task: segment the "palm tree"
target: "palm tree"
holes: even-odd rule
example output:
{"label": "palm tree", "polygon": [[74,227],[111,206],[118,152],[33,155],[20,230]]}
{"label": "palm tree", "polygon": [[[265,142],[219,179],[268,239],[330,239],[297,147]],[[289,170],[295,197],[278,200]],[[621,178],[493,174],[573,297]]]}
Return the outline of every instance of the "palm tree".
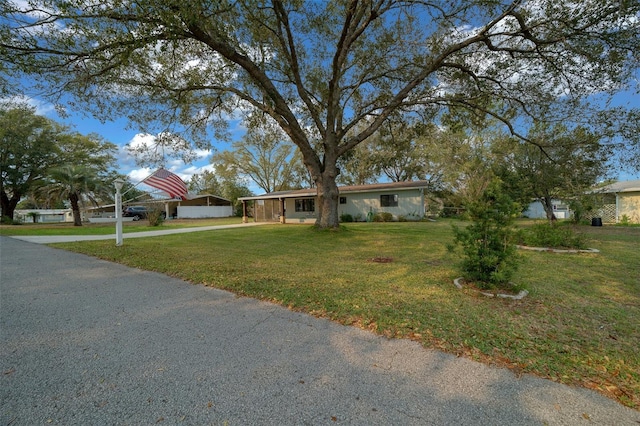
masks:
{"label": "palm tree", "polygon": [[74,226],[82,226],[82,222],[81,218],[79,204],[85,200],[91,201],[94,205],[98,205],[96,199],[103,196],[107,196],[111,195],[108,188],[103,184],[104,180],[100,178],[98,172],[92,168],[80,165],[64,165],[64,166],[53,168],[48,171],[49,183],[40,188],[40,193],[44,195],[49,199],[54,199],[67,200],[70,202],[74,219]]}

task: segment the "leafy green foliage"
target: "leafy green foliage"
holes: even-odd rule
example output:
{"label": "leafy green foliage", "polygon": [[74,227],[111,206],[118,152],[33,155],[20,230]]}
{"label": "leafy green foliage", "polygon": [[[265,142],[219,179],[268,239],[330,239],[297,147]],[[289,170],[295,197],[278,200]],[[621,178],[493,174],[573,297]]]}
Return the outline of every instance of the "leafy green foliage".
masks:
{"label": "leafy green foliage", "polygon": [[347,223],[355,221],[352,215],[347,213],[344,213],[340,215],[340,222],[347,222]]}
{"label": "leafy green foliage", "polygon": [[583,235],[575,233],[571,227],[555,223],[543,222],[539,222],[518,232],[518,236],[520,244],[533,247],[563,248],[572,249],[587,249],[586,240]]}
{"label": "leafy green foliage", "polygon": [[[0,195],[3,214],[12,217],[16,206],[21,199],[28,196],[39,205],[42,201],[48,206],[58,205],[62,200],[69,200],[73,207],[82,197],[77,198],[77,201],[71,201],[77,188],[81,185],[77,174],[83,169],[82,174],[95,181],[96,185],[101,182],[114,181],[110,170],[115,164],[115,145],[104,140],[97,135],[82,135],[76,132],[71,132],[66,128],[44,117],[36,115],[34,110],[26,105],[2,103],[0,107],[0,168],[2,175]],[[98,186],[88,190],[85,184],[84,193],[110,197],[108,192],[94,191]],[[63,183],[67,186],[68,192],[60,186],[54,189],[53,185]],[[76,181],[73,187],[69,186],[72,180]]]}
{"label": "leafy green foliage", "polygon": [[150,226],[156,227],[162,225],[165,219],[164,213],[164,205],[161,203],[151,203],[147,205],[147,218]]}
{"label": "leafy green foliage", "polygon": [[619,223],[619,225],[622,226],[628,226],[632,224],[632,223],[629,217],[625,214],[620,218]]}
{"label": "leafy green foliage", "polygon": [[42,183],[48,168],[59,164],[60,149],[56,141],[59,135],[63,132],[63,128],[45,117],[36,115],[34,109],[24,105],[1,104],[0,109],[0,171],[1,175],[0,192],[2,214],[12,219],[17,203],[32,190]]}
{"label": "leafy green foliage", "polygon": [[97,199],[101,196],[105,196],[111,193],[111,187],[99,176],[97,171],[90,167],[82,165],[69,164],[48,170],[48,182],[37,190],[43,197],[48,198],[69,201],[73,214],[75,226],[82,226],[82,221],[80,211],[80,206],[84,201],[91,202],[97,206]]}
{"label": "leafy green foliage", "polygon": [[[265,117],[251,119],[260,122],[248,128],[247,134],[240,141],[233,143],[231,150],[216,153],[210,161],[215,165],[217,173],[247,176],[267,193],[303,187],[304,177],[309,174],[302,165],[302,159],[297,148],[288,141],[285,133],[270,120]],[[301,170],[303,176],[298,175]]]}
{"label": "leafy green foliage", "polygon": [[[231,201],[233,205],[234,216],[241,217],[243,212],[242,204],[237,198],[254,195],[238,175],[238,170],[233,167],[226,167],[221,163],[216,170],[216,174],[205,170],[202,174],[194,174],[187,184],[190,191],[200,194],[210,194],[222,197]],[[220,179],[215,175],[219,174]]]}
{"label": "leafy green foliage", "polygon": [[38,212],[30,212],[26,214],[28,215],[26,216],[31,217],[33,223],[36,223],[38,218],[39,214]]}
{"label": "leafy green foliage", "polygon": [[555,220],[553,202],[559,200],[573,200],[579,216],[587,207],[585,193],[596,184],[598,180],[606,176],[608,171],[608,151],[606,146],[600,144],[600,137],[584,127],[569,129],[563,125],[548,125],[537,123],[529,132],[527,138],[534,143],[517,141],[512,138],[502,140],[495,144],[495,148],[502,160],[496,166],[497,173],[509,186],[509,193],[523,202],[527,200],[535,199],[540,201],[550,221]]}
{"label": "leafy green foliage", "polygon": [[518,258],[515,245],[515,232],[513,228],[514,219],[519,211],[519,206],[512,201],[510,197],[503,192],[498,181],[493,181],[485,190],[479,199],[470,201],[466,207],[470,219],[472,223],[464,228],[454,226],[454,244],[461,246],[464,254],[461,266],[465,279],[472,281],[481,288],[504,288],[509,286],[509,281],[516,269]]}
{"label": "leafy green foliage", "polygon": [[377,212],[373,217],[373,222],[392,222],[393,220],[393,215],[389,212]]}
{"label": "leafy green foliage", "polygon": [[21,225],[21,222],[17,221],[14,221],[11,217],[4,215],[0,217],[0,223],[4,224],[5,225]]}

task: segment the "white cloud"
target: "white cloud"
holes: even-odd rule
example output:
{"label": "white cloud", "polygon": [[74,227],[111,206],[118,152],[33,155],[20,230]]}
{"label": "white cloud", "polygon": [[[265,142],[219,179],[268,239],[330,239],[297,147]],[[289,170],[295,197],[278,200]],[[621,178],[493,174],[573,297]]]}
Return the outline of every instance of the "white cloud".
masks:
{"label": "white cloud", "polygon": [[35,109],[35,113],[38,115],[45,116],[50,113],[55,111],[56,109],[54,105],[40,100],[23,95],[19,95],[1,99],[0,100],[0,104],[18,104],[27,105]]}
{"label": "white cloud", "polygon": [[215,172],[215,167],[211,164],[206,164],[208,165],[200,166],[191,166],[186,168],[182,170],[182,173],[186,175],[190,178],[195,174],[201,174],[207,171],[211,172]]}
{"label": "white cloud", "polygon": [[142,147],[150,148],[155,146],[156,140],[156,136],[150,134],[138,133],[129,141],[128,145],[133,149],[144,148]]}
{"label": "white cloud", "polygon": [[170,171],[175,172],[181,167],[183,167],[185,164],[182,160],[178,159],[172,159],[165,164],[165,168]]}
{"label": "white cloud", "polygon": [[197,149],[196,148],[195,153],[197,156],[197,158],[201,159],[209,157],[212,153],[212,151],[211,150]]}
{"label": "white cloud", "polygon": [[150,175],[150,174],[154,171],[149,168],[142,168],[138,169],[135,169],[130,171],[127,175],[130,181],[135,184],[141,181]]}

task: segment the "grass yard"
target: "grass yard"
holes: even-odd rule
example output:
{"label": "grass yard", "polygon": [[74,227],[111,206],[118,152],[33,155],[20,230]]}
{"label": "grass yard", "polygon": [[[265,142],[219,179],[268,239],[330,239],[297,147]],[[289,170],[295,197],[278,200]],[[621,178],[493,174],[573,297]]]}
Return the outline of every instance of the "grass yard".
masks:
{"label": "grass yard", "polygon": [[[408,338],[421,342],[426,348],[434,348],[511,369],[515,374],[530,373],[568,384],[595,389],[631,407],[640,408],[640,228],[604,227],[579,227],[589,237],[589,246],[600,250],[600,254],[564,254],[522,251],[524,261],[513,280],[531,291],[522,301],[485,298],[467,290],[457,290],[451,282],[457,275],[454,263],[459,259],[445,249],[452,240],[451,220],[436,222],[404,223],[359,223],[346,225],[342,232],[318,232],[307,226],[277,225],[128,240],[119,249],[110,241],[67,243],[55,246],[144,269],[158,271],[190,281],[229,290],[238,294],[276,302],[295,310],[364,328],[389,337]],[[376,257],[388,262],[375,262]]]}
{"label": "grass yard", "polygon": [[[39,223],[35,224],[26,223],[19,225],[0,225],[0,235],[9,236],[64,235],[104,235],[115,234],[115,223],[84,223],[79,227],[73,226],[73,223]],[[148,220],[132,221],[123,222],[123,233],[140,232],[155,230],[222,225],[237,224],[241,224],[241,218],[237,217],[230,217],[226,218],[204,219],[184,219],[166,220],[160,227],[154,227],[150,226]]]}

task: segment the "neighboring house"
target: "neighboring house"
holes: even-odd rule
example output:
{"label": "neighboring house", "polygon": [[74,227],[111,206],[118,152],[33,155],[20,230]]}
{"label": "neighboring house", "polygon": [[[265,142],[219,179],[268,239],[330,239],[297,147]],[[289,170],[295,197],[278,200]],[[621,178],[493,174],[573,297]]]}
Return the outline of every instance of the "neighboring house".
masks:
{"label": "neighboring house", "polygon": [[[167,199],[138,201],[132,200],[124,203],[125,206],[157,204],[162,202],[167,218],[179,219],[188,218],[211,218],[228,217],[233,216],[233,206],[231,201],[221,197],[209,194],[193,195],[189,200]],[[92,222],[113,222],[115,219],[115,206],[112,204],[84,210],[84,215]]]}
{"label": "neighboring house", "polygon": [[[395,221],[402,217],[416,220],[425,217],[425,193],[428,187],[428,181],[416,181],[414,182],[399,182],[339,187],[339,215],[350,215],[356,220],[364,221],[377,213],[387,212],[392,214]],[[243,221],[248,221],[248,212],[247,201],[254,201],[252,215],[255,222],[306,223],[314,223],[317,218],[317,189],[308,189],[274,192],[255,196],[238,198],[243,204]]]}
{"label": "neighboring house", "polygon": [[73,222],[73,215],[71,209],[16,209],[14,212],[15,219],[27,223],[32,223],[34,220],[34,215],[36,223],[50,223]]}
{"label": "neighboring house", "polygon": [[211,218],[228,217],[233,216],[233,206],[231,201],[221,197],[209,194],[204,194],[193,196],[187,200],[165,200],[165,208],[167,213],[167,217],[180,218]]}
{"label": "neighboring house", "polygon": [[603,222],[608,223],[619,223],[624,221],[631,223],[640,224],[640,180],[626,181],[618,182],[596,189],[593,193],[602,195],[603,206],[592,216],[597,217],[601,217]]}
{"label": "neighboring house", "polygon": [[[522,213],[523,217],[534,219],[547,219],[546,213],[543,206],[542,202],[538,201],[533,201],[535,202],[530,203],[527,209]],[[572,217],[573,213],[569,208],[568,204],[560,200],[552,200],[552,204],[554,213],[556,219],[568,219]]]}

